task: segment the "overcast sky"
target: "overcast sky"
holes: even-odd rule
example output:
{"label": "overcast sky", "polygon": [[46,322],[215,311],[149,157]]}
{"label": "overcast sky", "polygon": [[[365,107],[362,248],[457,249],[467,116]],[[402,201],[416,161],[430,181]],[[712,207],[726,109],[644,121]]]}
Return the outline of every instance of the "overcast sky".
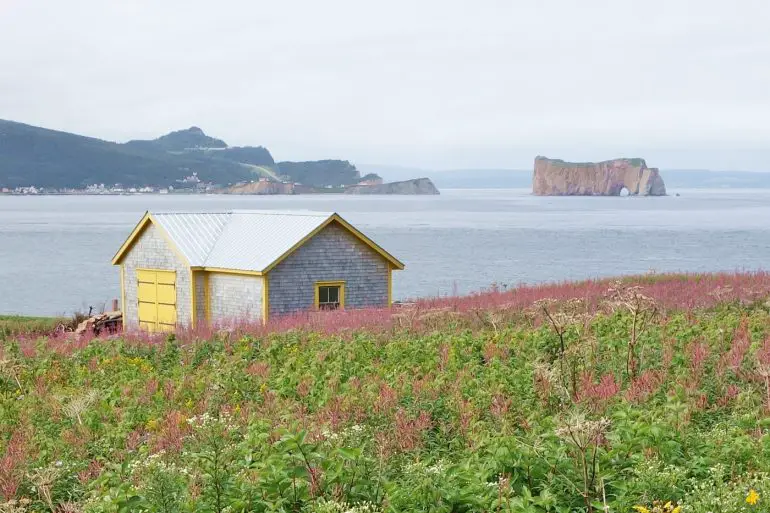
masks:
{"label": "overcast sky", "polygon": [[770,77],[770,1],[766,0],[303,0],[0,0],[0,118],[119,141],[154,137],[171,130],[195,125],[233,145],[265,145],[280,160],[343,158],[354,162],[438,168],[480,167],[527,168],[536,154],[591,161],[618,156],[643,156],[654,167],[770,170]]}

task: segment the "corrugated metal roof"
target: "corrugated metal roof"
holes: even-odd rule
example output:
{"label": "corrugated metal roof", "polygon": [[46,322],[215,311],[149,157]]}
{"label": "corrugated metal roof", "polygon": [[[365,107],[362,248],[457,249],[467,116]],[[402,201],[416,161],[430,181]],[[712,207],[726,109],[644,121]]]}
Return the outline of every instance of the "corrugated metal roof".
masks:
{"label": "corrugated metal roof", "polygon": [[183,212],[151,213],[152,218],[157,221],[188,260],[191,266],[253,271],[263,271],[328,220],[336,214],[306,211],[280,211],[234,210],[233,211],[204,213],[196,212],[189,213]]}
{"label": "corrugated metal roof", "polygon": [[217,243],[206,260],[205,267],[263,271],[274,262],[328,220],[334,213],[276,213],[254,212],[234,212]]}
{"label": "corrugated metal roof", "polygon": [[187,213],[177,212],[175,213],[151,213],[153,219],[157,221],[173,241],[179,250],[188,259],[190,266],[203,266],[207,257],[215,246],[232,214],[228,212],[212,213]]}

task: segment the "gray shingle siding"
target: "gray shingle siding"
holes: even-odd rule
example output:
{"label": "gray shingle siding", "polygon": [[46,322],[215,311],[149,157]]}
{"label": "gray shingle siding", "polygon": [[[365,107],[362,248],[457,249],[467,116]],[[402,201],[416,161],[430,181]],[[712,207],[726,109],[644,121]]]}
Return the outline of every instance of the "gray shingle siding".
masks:
{"label": "gray shingle siding", "polygon": [[258,321],[262,319],[263,278],[258,276],[247,276],[219,273],[209,273],[210,305],[210,323],[218,324],[236,321]]}
{"label": "gray shingle siding", "polygon": [[345,308],[358,308],[374,306],[386,306],[388,301],[388,283],[389,263],[381,256],[337,224],[332,223],[298,249],[268,273],[270,315],[280,315],[298,311],[305,311],[314,308],[315,284],[320,281],[345,281]]}
{"label": "gray shingle siding", "polygon": [[123,261],[125,296],[125,304],[123,308],[127,329],[138,329],[137,269],[176,270],[176,287],[177,321],[178,325],[187,326],[191,324],[191,295],[190,270],[186,264],[173,250],[157,228],[153,224],[149,224],[130,250]]}
{"label": "gray shingle siding", "polygon": [[205,273],[200,271],[194,273],[196,302],[196,322],[204,323],[206,312],[205,310],[206,306],[206,293],[205,289],[206,285]]}

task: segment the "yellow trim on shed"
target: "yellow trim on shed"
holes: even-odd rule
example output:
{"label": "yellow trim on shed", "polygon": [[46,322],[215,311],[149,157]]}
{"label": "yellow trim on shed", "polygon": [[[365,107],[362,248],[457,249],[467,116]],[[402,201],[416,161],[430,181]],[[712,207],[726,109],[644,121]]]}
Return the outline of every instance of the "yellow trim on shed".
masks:
{"label": "yellow trim on shed", "polygon": [[126,305],[125,282],[125,267],[121,263],[120,268],[120,275],[121,295],[121,299],[120,310],[121,312],[122,326],[124,330],[126,326]]}
{"label": "yellow trim on shed", "polygon": [[265,274],[263,277],[262,291],[263,295],[262,300],[262,320],[263,324],[267,324],[269,320],[269,275]]}
{"label": "yellow trim on shed", "polygon": [[264,273],[260,271],[243,270],[235,269],[224,268],[208,267],[192,267],[193,270],[198,271],[203,271],[211,273],[232,274],[246,276],[263,276]]}
{"label": "yellow trim on shed", "polygon": [[386,251],[381,247],[337,214],[336,213],[331,217],[331,221],[336,221],[369,247],[379,254],[392,265],[393,269],[402,270],[406,267],[402,262]]}
{"label": "yellow trim on shed", "polygon": [[190,268],[189,274],[190,278],[191,286],[190,284],[191,292],[191,327],[194,328],[196,327],[198,322],[197,307],[197,290],[196,275],[196,271]]}
{"label": "yellow trim on shed", "polygon": [[178,256],[185,265],[190,266],[190,262],[179,249],[161,224],[155,221],[151,213],[148,210],[112,259],[112,265],[119,265],[122,261],[124,257],[130,250],[150,223],[156,227],[173,252]]}
{"label": "yellow trim on shed", "polygon": [[211,321],[211,301],[210,274],[224,274],[237,275],[252,278],[262,278],[262,322],[266,323],[269,316],[269,288],[267,276],[260,273],[236,270],[232,270],[220,268],[214,268],[192,267],[197,272],[202,272],[204,277],[204,299],[205,321],[209,325]]}
{"label": "yellow trim on shed", "polygon": [[279,257],[261,272],[267,273],[278,265],[295,251],[332,223],[336,222],[354,236],[381,256],[392,265],[394,269],[403,270],[405,265],[383,249],[350,224],[335,213],[327,220],[303,238]]}
{"label": "yellow trim on shed", "polygon": [[123,257],[131,248],[138,237],[144,230],[148,222],[150,222],[150,214],[148,210],[137,224],[128,237],[117,251],[112,260],[112,265],[117,265],[121,263]]}
{"label": "yellow trim on shed", "polygon": [[320,306],[320,287],[339,287],[339,309],[345,309],[345,291],[346,281],[319,281],[315,282],[315,286],[314,305],[317,310]]}
{"label": "yellow trim on shed", "polygon": [[210,307],[211,305],[209,276],[211,275],[207,272],[203,272],[204,286],[204,307],[205,323],[209,325],[211,317]]}

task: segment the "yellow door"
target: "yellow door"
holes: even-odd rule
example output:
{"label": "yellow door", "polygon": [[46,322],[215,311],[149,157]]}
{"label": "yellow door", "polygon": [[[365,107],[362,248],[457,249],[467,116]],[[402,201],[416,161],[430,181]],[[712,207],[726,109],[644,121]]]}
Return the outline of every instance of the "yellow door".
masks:
{"label": "yellow door", "polygon": [[145,270],[137,270],[138,286],[138,308],[140,328],[150,331],[171,331],[175,328],[177,320],[175,280],[176,276],[175,271]]}

